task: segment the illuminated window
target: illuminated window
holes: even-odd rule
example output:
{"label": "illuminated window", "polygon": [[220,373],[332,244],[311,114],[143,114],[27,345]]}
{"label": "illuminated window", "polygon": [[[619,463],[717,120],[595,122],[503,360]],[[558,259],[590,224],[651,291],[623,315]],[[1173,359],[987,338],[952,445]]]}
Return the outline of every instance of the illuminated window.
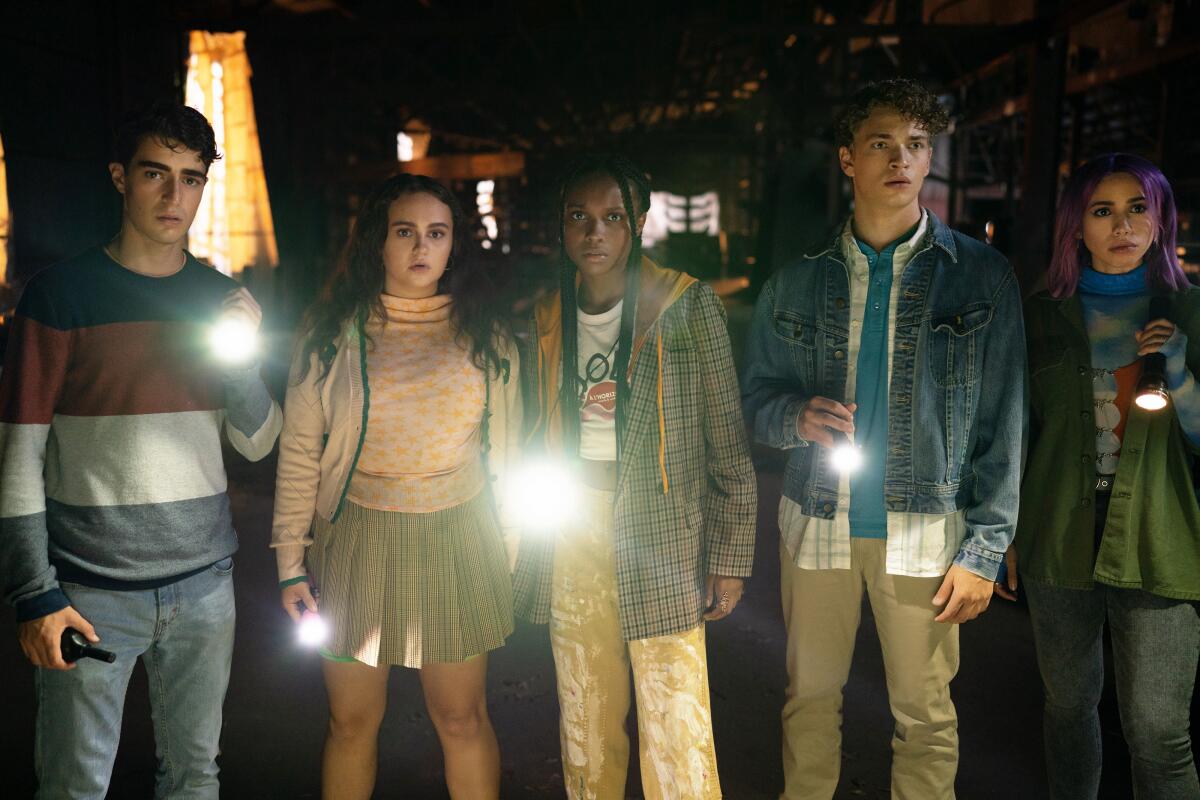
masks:
{"label": "illuminated window", "polygon": [[432,135],[428,125],[418,119],[413,119],[408,122],[403,130],[397,133],[397,159],[401,162],[410,162],[416,160],[421,160],[427,157]]}
{"label": "illuminated window", "polygon": [[498,222],[495,213],[494,195],[495,189],[495,180],[481,180],[476,184],[477,197],[476,195],[477,208],[486,238],[480,242],[483,249],[492,249],[499,234]]}
{"label": "illuminated window", "polygon": [[209,180],[189,236],[189,248],[194,255],[209,262],[223,273],[236,277],[246,267],[264,268],[277,266],[278,257],[250,86],[251,71],[244,45],[245,32],[219,33],[191,31],[185,102],[205,115],[213,126],[218,149],[224,157],[211,165],[208,175]]}
{"label": "illuminated window", "polygon": [[0,285],[6,283],[9,239],[11,226],[7,192],[6,171],[3,144],[0,140]]}
{"label": "illuminated window", "polygon": [[414,142],[412,137],[402,131],[397,134],[397,159],[401,162],[408,162],[414,160]]}
{"label": "illuminated window", "polygon": [[676,195],[666,192],[651,192],[651,204],[642,233],[643,246],[649,247],[666,238],[672,233],[694,233],[717,236],[720,228],[720,205],[717,191],[712,191],[690,197]]}

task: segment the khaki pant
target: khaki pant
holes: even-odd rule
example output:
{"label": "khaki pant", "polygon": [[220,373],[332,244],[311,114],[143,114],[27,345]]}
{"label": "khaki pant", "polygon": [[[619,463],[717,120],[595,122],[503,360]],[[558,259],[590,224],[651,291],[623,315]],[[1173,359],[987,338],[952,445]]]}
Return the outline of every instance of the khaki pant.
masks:
{"label": "khaki pant", "polygon": [[703,624],[687,632],[625,643],[621,634],[614,563],[612,493],[586,489],[583,524],[556,542],[552,590],[550,632],[557,676],[564,782],[569,800],[624,800],[630,744],[625,726],[630,703],[630,667],[636,698],[642,781],[645,800],[717,800],[721,797],[713,740]]}
{"label": "khaki pant", "polygon": [[890,706],[895,722],[891,790],[895,800],[952,800],[958,759],[957,718],[948,687],[959,666],[958,625],[934,622],[937,611],[931,601],[943,579],[887,575],[884,539],[851,539],[852,567],[848,570],[806,570],[794,566],[786,548],[782,548],[782,605],[788,632],[787,661],[789,684],[783,714],[783,756],[785,787],[781,800],[830,800],[837,786],[840,772],[843,692],[849,673],[865,587],[877,627],[885,669]]}

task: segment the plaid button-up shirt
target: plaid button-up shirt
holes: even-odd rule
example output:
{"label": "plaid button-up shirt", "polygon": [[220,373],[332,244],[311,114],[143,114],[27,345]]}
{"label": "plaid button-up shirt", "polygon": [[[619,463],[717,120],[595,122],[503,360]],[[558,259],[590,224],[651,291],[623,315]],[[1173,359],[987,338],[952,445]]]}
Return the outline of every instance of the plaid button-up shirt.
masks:
{"label": "plaid button-up shirt", "polygon": [[[751,573],[754,550],[757,494],[755,475],[749,454],[723,307],[709,286],[643,260],[640,302],[639,320],[631,378],[630,414],[619,466],[615,504],[615,555],[622,634],[629,641],[677,633],[702,624],[706,575],[748,577]],[[553,452],[561,450],[557,398],[561,365],[560,299],[557,293],[538,304],[529,372],[540,413],[533,440]],[[537,623],[548,623],[553,565],[553,537],[523,537],[514,578],[514,602],[518,615]]]}

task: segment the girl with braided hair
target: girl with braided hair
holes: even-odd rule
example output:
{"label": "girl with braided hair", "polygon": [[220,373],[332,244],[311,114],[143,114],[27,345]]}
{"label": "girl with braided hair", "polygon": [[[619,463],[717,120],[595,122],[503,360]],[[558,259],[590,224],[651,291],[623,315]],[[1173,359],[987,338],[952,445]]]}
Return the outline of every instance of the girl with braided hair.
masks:
{"label": "girl with braided hair", "polygon": [[555,536],[522,540],[514,582],[516,612],[534,622],[549,624],[557,674],[564,781],[571,800],[623,799],[630,745],[624,727],[628,710],[630,669],[637,701],[642,782],[646,798],[720,798],[713,740],[703,624],[733,612],[752,567],[756,508],[755,478],[748,452],[723,308],[709,286],[642,256],[640,235],[651,200],[646,175],[624,157],[591,155],[574,163],[560,186],[561,288],[536,306],[532,340],[537,359],[527,372],[537,404],[531,444],[576,466],[584,489],[579,518]]}

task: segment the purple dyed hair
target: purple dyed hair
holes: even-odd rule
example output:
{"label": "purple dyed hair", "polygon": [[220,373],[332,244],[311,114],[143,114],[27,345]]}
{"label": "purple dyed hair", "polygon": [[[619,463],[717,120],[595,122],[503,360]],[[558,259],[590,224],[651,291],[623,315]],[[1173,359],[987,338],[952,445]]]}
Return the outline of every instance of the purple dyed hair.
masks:
{"label": "purple dyed hair", "polygon": [[1129,174],[1140,183],[1157,230],[1155,240],[1143,258],[1147,269],[1147,285],[1152,290],[1171,292],[1185,290],[1189,284],[1176,255],[1177,214],[1172,190],[1165,176],[1151,161],[1135,155],[1122,153],[1111,153],[1094,158],[1077,169],[1069,178],[1058,205],[1052,258],[1047,274],[1047,283],[1051,295],[1061,300],[1075,294],[1081,271],[1090,261],[1090,255],[1080,238],[1083,217],[1089,201],[1100,182],[1107,176],[1117,173]]}

